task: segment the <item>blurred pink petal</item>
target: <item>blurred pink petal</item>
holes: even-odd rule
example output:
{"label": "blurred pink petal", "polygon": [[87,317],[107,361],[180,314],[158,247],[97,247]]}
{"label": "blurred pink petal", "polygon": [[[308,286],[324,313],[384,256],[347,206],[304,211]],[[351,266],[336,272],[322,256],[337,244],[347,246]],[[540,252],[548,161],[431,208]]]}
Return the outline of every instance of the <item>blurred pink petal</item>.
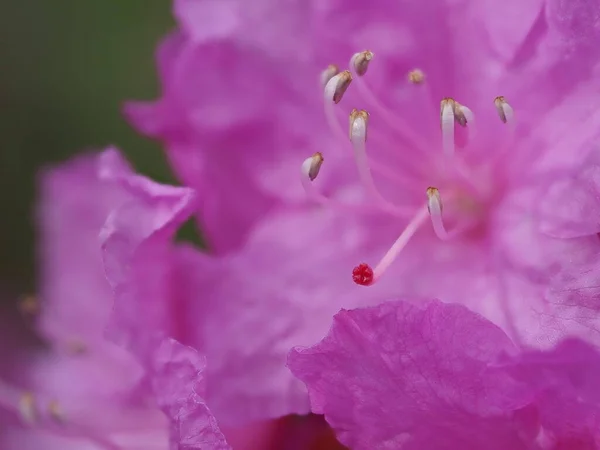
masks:
{"label": "blurred pink petal", "polygon": [[[5,407],[11,405],[16,424],[3,437],[6,443],[2,448],[38,448],[76,449],[86,447],[115,449],[136,448],[139,444],[149,449],[162,449],[167,443],[168,434],[166,421],[158,409],[148,405],[148,399],[140,395],[137,388],[143,373],[142,369],[124,350],[103,339],[104,327],[112,307],[112,295],[103,270],[98,235],[109,211],[130,201],[130,196],[120,185],[103,180],[102,172],[121,173],[129,171],[128,165],[114,148],[100,154],[81,156],[59,167],[44,172],[41,179],[38,214],[40,233],[41,288],[39,298],[40,308],[38,329],[51,346],[50,350],[24,353],[14,365],[20,376],[0,382],[1,398]],[[29,421],[23,420],[28,416],[33,418]]]}
{"label": "blurred pink petal", "polygon": [[154,368],[153,387],[157,395],[158,404],[171,420],[171,450],[203,449],[226,450],[231,448],[227,443],[216,422],[202,398],[205,391],[205,384],[202,374],[205,368],[205,362],[194,349],[182,345],[171,339],[165,339],[156,350],[154,358]]}
{"label": "blurred pink petal", "polygon": [[[128,343],[140,355],[146,350],[143,367],[121,348],[105,339],[104,330],[113,305],[113,297],[103,268],[111,275],[110,280],[119,283],[123,274],[112,259],[102,261],[99,235],[102,230],[114,256],[142,255],[135,238],[162,242],[159,246],[149,245],[143,256],[148,258],[169,255],[161,237],[173,230],[171,222],[185,216],[194,196],[191,190],[160,185],[134,174],[116,149],[109,149],[97,155],[85,155],[43,174],[39,213],[41,240],[42,284],[40,302],[39,330],[51,345],[51,350],[25,351],[11,364],[11,371],[3,370],[0,382],[0,418],[2,425],[1,448],[64,449],[99,448],[111,450],[166,449],[169,441],[169,419],[171,423],[171,449],[211,448],[220,449],[230,448],[201,397],[204,393],[202,357],[195,351],[159,334],[169,316],[160,311],[150,314],[150,308],[135,313],[146,319],[147,335],[132,328]],[[269,427],[246,429],[247,443],[237,447],[250,450],[269,442],[273,431]],[[116,305],[116,317],[128,318],[120,306]],[[114,236],[111,232],[113,225],[127,234]],[[162,266],[154,263],[157,270],[168,267],[170,261],[165,257]],[[147,278],[145,286],[150,292],[159,285],[150,285]]]}

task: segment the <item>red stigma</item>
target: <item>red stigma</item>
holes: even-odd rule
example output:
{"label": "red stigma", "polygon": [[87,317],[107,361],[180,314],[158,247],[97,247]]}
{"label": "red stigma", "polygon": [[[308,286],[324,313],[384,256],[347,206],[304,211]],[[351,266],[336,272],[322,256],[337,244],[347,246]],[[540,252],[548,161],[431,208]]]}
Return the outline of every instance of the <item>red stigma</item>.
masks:
{"label": "red stigma", "polygon": [[361,263],[353,269],[352,274],[352,278],[355,283],[359,285],[367,286],[373,283],[374,274],[372,269],[369,265],[365,263]]}

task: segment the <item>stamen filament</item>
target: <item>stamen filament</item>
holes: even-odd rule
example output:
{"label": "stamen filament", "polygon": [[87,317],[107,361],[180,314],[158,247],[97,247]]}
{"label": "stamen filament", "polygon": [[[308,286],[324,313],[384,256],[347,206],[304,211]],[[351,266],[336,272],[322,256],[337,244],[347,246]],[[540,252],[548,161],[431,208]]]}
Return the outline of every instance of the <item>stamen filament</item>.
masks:
{"label": "stamen filament", "polygon": [[[426,221],[428,213],[426,204],[417,211],[412,219],[374,269],[371,271],[370,267],[364,263],[357,267],[353,273],[355,275],[354,280],[357,284],[366,285],[371,285],[377,282],[404,248],[416,232],[422,225]],[[368,277],[357,278],[357,269],[360,269],[361,274],[368,273]]]}
{"label": "stamen filament", "polygon": [[455,115],[453,106],[454,100],[450,98],[446,98],[441,101],[441,108],[440,115],[442,135],[442,140],[443,150],[446,155],[451,156],[455,153],[454,129]]}
{"label": "stamen filament", "polygon": [[[302,163],[301,168],[301,182],[308,199],[322,205],[326,205],[331,208],[351,212],[361,213],[374,212],[381,212],[381,206],[370,204],[346,204],[338,202],[327,197],[322,194],[314,187],[313,182],[318,175],[321,166],[324,160],[321,153],[317,152]],[[398,214],[399,209],[397,209],[394,214],[399,217],[405,217]]]}
{"label": "stamen filament", "polygon": [[357,61],[364,52],[353,54],[349,64],[351,72],[357,75],[355,84],[358,90],[365,100],[370,103],[373,108],[389,126],[397,132],[401,138],[407,141],[419,151],[426,151],[428,144],[416,133],[412,129],[402,118],[396,115],[380,102],[368,86],[361,75],[356,71]]}
{"label": "stamen filament", "polygon": [[368,113],[364,110],[359,111],[355,109],[350,113],[350,128],[349,132],[354,152],[357,167],[361,181],[367,190],[380,204],[383,209],[393,214],[405,215],[408,211],[404,208],[400,208],[387,201],[378,190],[373,179],[366,151],[367,128],[368,122]]}

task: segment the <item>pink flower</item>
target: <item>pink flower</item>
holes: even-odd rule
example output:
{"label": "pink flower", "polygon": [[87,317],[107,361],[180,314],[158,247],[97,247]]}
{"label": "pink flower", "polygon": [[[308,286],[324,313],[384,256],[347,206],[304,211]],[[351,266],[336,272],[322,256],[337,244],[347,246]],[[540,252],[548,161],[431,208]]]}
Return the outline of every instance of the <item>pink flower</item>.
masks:
{"label": "pink flower", "polygon": [[[50,346],[49,350],[20,356],[0,384],[0,407],[5,428],[0,439],[0,448],[39,449],[64,449],[97,448],[117,450],[136,449],[164,449],[168,447],[169,431],[167,418],[171,419],[171,438],[178,448],[202,448],[209,441],[214,449],[229,448],[214,419],[201,399],[203,361],[194,350],[169,339],[157,343],[151,370],[146,372],[127,352],[104,338],[104,331],[112,305],[112,294],[104,274],[98,235],[110,211],[128,211],[135,194],[144,193],[165,222],[176,216],[177,206],[192,204],[193,194],[190,189],[162,186],[134,174],[115,149],[110,149],[99,155],[87,155],[44,173],[40,187],[39,221],[41,238],[41,288],[37,329]],[[131,227],[153,226],[141,221]]]}
{"label": "pink flower", "polygon": [[[181,0],[174,3],[180,28],[159,47],[158,63],[163,85],[162,97],[156,102],[127,104],[126,115],[142,132],[165,141],[169,158],[183,182],[199,191],[198,217],[213,255],[200,255],[191,249],[184,250],[182,285],[188,284],[187,335],[180,340],[207,356],[207,402],[222,425],[309,410],[305,388],[283,368],[288,348],[313,343],[326,333],[330,316],[340,309],[373,305],[402,294],[461,302],[497,324],[519,344],[548,347],[567,335],[586,335],[587,322],[578,320],[587,305],[575,303],[567,314],[545,293],[550,279],[563,270],[566,258],[587,261],[597,249],[589,235],[575,240],[550,237],[543,209],[551,182],[575,178],[592,148],[600,118],[594,100],[597,96],[598,33],[592,20],[598,8],[589,1],[508,2],[501,10],[494,1],[345,1],[228,2]],[[116,297],[118,327],[136,336],[166,330],[162,324],[143,323],[135,312],[180,297],[146,287],[145,259],[121,255],[113,276],[127,288]],[[328,62],[350,59],[347,72],[327,67]],[[142,249],[153,233],[132,238]],[[506,21],[505,11],[519,11]],[[340,124],[350,119],[349,132]],[[351,279],[370,288],[355,287]]]}
{"label": "pink flower", "polygon": [[341,312],[334,317],[333,326],[323,341],[313,347],[293,350],[289,357],[289,367],[308,387],[313,410],[323,414],[336,431],[341,442],[356,450],[378,448],[418,449],[425,448],[448,449],[480,448],[497,449],[593,449],[600,444],[599,424],[600,400],[597,390],[597,380],[600,373],[600,352],[581,341],[566,341],[551,351],[534,351],[521,354],[504,333],[489,321],[461,306],[425,300],[387,302],[374,307]]}

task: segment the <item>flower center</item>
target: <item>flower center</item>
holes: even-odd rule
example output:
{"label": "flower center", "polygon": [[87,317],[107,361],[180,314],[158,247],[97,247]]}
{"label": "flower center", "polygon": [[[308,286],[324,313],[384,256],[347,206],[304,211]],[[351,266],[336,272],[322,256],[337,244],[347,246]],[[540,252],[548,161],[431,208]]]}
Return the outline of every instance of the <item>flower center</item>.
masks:
{"label": "flower center", "polygon": [[[432,144],[402,119],[380,102],[363,79],[374,56],[369,50],[352,55],[348,70],[340,72],[336,66],[330,65],[321,75],[324,92],[324,110],[327,121],[333,133],[341,140],[349,139],[361,182],[370,199],[366,205],[348,205],[330,199],[318,192],[312,183],[318,175],[324,160],[322,153],[316,153],[304,161],[301,169],[302,183],[309,197],[316,202],[345,210],[371,211],[378,210],[408,222],[406,227],[375,267],[362,263],[354,268],[352,274],[354,282],[360,285],[373,285],[390,266],[415,233],[429,220],[438,239],[446,240],[467,236],[485,223],[489,208],[497,188],[494,184],[495,163],[512,144],[514,124],[514,112],[503,96],[496,97],[494,103],[501,121],[509,127],[505,143],[494,156],[482,159],[467,153],[477,133],[475,115],[468,107],[449,97],[441,99],[440,106],[441,145]],[[380,129],[369,130],[369,142],[373,141],[378,149],[387,149],[399,170],[390,169],[390,163],[367,154],[367,138],[370,116],[366,110],[353,109],[349,116],[349,135],[345,133],[340,123],[336,106],[342,99],[353,80],[363,99],[389,128],[389,134],[383,134]],[[424,73],[416,68],[406,77],[422,95],[424,106],[433,104]],[[390,201],[375,184],[375,176],[396,186],[393,191],[402,193],[402,202]],[[415,203],[415,189],[426,195]],[[427,115],[437,114],[432,109]]]}

